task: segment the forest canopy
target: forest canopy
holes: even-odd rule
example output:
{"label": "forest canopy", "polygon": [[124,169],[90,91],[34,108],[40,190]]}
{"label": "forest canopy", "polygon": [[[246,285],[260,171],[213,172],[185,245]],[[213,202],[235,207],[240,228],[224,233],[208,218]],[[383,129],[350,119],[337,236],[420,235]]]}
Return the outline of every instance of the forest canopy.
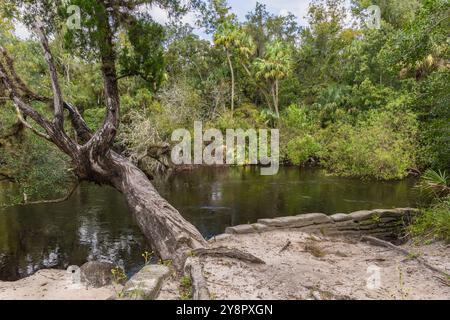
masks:
{"label": "forest canopy", "polygon": [[[260,3],[240,21],[225,0],[196,1],[189,3],[166,0],[158,3],[177,18],[190,11],[197,14],[196,26],[183,24],[179,18],[166,25],[157,24],[145,8],[138,7],[139,1],[126,2],[140,10],[133,17],[121,12],[114,16],[112,46],[117,54],[116,65],[121,114],[114,150],[127,157],[150,175],[171,163],[163,158],[171,144],[170,137],[173,129],[192,128],[194,120],[202,120],[206,126],[224,130],[228,128],[280,128],[282,161],[286,164],[299,165],[320,164],[332,174],[382,180],[399,179],[428,169],[450,169],[450,74],[448,29],[450,6],[447,0],[353,0],[349,8],[344,0],[315,0],[310,2],[306,26],[300,26],[294,14],[275,15]],[[44,19],[64,98],[78,109],[91,129],[101,128],[105,114],[105,93],[100,71],[102,54],[112,48],[99,46],[97,40],[103,36],[101,25],[94,24],[97,1],[75,0],[69,3],[80,8],[82,29],[71,29],[64,23],[69,16],[65,1],[20,1],[0,0],[0,42],[7,49],[23,81],[36,92],[51,95],[51,83],[38,40],[33,37],[23,39],[16,36],[14,29],[20,19],[26,26],[37,16]],[[45,140],[39,138],[18,121],[16,111],[5,89],[0,85],[0,178],[17,182],[29,198],[50,197],[46,190],[63,195],[75,180],[67,157]],[[372,29],[365,24],[366,8],[373,3],[381,8],[381,29]],[[35,101],[33,106],[48,116],[49,112],[44,104]],[[200,27],[211,39],[205,39],[196,32]],[[31,125],[36,131],[37,125],[30,120]]]}

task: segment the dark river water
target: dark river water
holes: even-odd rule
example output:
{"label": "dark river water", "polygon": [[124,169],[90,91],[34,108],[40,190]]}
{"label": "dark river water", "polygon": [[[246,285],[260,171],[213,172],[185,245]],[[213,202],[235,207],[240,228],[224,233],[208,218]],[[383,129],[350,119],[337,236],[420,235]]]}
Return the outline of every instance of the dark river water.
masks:
{"label": "dark river water", "polygon": [[[260,176],[259,168],[204,168],[179,173],[170,177],[155,181],[158,191],[208,238],[223,232],[226,227],[255,221],[260,218],[293,215],[312,212],[332,214],[340,212],[346,213],[363,209],[414,206],[415,193],[413,189],[414,180],[387,182],[365,181],[327,176],[322,170],[290,167],[281,168],[279,174],[274,176]],[[80,265],[89,260],[104,260],[117,263],[131,274],[144,264],[142,253],[149,250],[127,209],[121,195],[112,188],[83,184],[67,202],[56,204],[11,207],[0,209],[0,280],[13,280],[29,275],[42,268],[64,268],[70,265]],[[0,202],[10,193],[14,192],[13,186],[0,183]]]}

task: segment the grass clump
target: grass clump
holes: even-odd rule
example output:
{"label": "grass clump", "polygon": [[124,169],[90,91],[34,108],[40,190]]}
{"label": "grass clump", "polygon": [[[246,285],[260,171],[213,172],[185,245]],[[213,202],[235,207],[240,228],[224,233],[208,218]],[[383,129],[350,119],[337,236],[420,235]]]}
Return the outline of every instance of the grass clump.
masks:
{"label": "grass clump", "polygon": [[425,207],[415,219],[410,227],[410,234],[417,239],[428,243],[437,240],[443,240],[448,243],[450,243],[450,179],[446,172],[427,170],[422,177],[417,186],[422,195],[426,197],[429,205]]}
{"label": "grass clump", "polygon": [[179,289],[180,299],[183,300],[192,300],[192,280],[190,276],[188,275],[186,275],[181,278]]}
{"label": "grass clump", "polygon": [[313,255],[314,257],[319,258],[323,258],[326,254],[326,253],[320,246],[315,243],[311,242],[305,244],[305,251],[306,251]]}
{"label": "grass clump", "polygon": [[447,243],[450,243],[450,196],[445,197],[447,198],[437,200],[428,208],[422,209],[419,215],[410,227],[411,235],[419,240],[428,242],[436,240],[443,240]]}

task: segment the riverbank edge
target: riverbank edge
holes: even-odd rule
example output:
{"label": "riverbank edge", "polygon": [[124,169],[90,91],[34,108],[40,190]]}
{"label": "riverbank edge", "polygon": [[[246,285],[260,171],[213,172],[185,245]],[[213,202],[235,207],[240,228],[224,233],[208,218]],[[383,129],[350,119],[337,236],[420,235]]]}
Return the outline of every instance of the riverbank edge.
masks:
{"label": "riverbank edge", "polygon": [[234,234],[246,234],[259,233],[283,229],[295,229],[307,233],[319,233],[325,236],[352,236],[359,237],[365,235],[369,235],[390,240],[398,240],[405,232],[406,227],[410,224],[414,216],[418,214],[421,210],[414,208],[396,208],[394,209],[384,209],[362,210],[346,214],[344,213],[338,213],[331,215],[327,215],[323,213],[315,213],[301,214],[294,216],[279,217],[266,219],[258,219],[256,223],[239,225],[226,228],[225,233],[214,237],[208,241],[212,241],[222,239]]}

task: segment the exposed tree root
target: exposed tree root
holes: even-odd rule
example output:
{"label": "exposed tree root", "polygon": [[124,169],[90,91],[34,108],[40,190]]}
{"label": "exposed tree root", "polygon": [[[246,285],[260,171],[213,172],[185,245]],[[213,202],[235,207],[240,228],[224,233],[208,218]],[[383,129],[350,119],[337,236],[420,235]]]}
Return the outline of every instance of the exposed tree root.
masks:
{"label": "exposed tree root", "polygon": [[185,273],[189,274],[191,279],[192,285],[192,300],[209,300],[211,299],[209,290],[207,286],[207,283],[203,275],[203,270],[202,266],[198,260],[199,259],[194,259],[190,258],[186,263],[185,268]]}
{"label": "exposed tree root", "polygon": [[449,276],[446,272],[430,264],[424,259],[405,249],[399,247],[391,243],[374,237],[368,236],[364,236],[360,239],[363,241],[366,241],[374,245],[381,246],[394,250],[401,253],[406,256],[412,259],[414,259],[421,264],[429,269],[442,275],[446,278],[450,277]]}
{"label": "exposed tree root", "polygon": [[249,253],[241,251],[241,250],[223,247],[219,247],[215,248],[200,248],[192,250],[193,254],[200,257],[204,256],[221,257],[226,257],[230,258],[244,261],[257,264],[265,264],[265,262],[259,258]]}

